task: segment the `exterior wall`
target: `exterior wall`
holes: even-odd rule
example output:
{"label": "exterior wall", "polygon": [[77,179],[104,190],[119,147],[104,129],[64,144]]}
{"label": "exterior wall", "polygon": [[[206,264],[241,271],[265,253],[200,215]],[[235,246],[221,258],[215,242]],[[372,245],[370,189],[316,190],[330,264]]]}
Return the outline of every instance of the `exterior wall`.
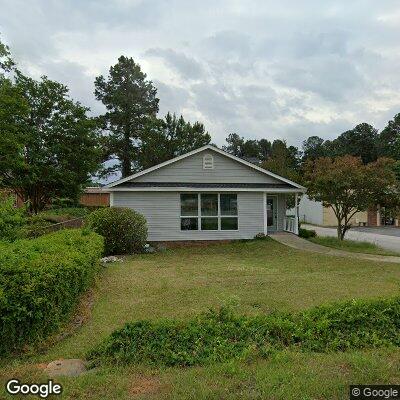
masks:
{"label": "exterior wall", "polygon": [[108,193],[85,193],[81,195],[79,203],[82,205],[87,206],[104,206],[108,207],[110,204],[110,194]]}
{"label": "exterior wall", "polygon": [[374,208],[368,210],[368,226],[378,226],[378,212],[377,208],[374,207]]}
{"label": "exterior wall", "polygon": [[[212,183],[281,183],[283,182],[257,171],[249,167],[218,153],[207,150],[201,152],[141,176],[134,179],[135,182],[183,182]],[[203,169],[203,156],[207,154],[212,154],[214,161],[214,168],[209,170]]]}
{"label": "exterior wall", "polygon": [[[180,193],[176,192],[113,192],[111,199],[112,206],[129,207],[142,214],[146,217],[149,231],[148,241],[206,240],[247,239],[253,238],[256,234],[264,232],[263,201],[263,192],[241,192],[237,193],[238,199],[238,218],[239,231],[180,231]],[[283,209],[284,201],[278,200],[278,216],[279,226],[283,228],[283,218],[284,214]]]}
{"label": "exterior wall", "polygon": [[[299,211],[300,221],[312,224],[324,226],[336,226],[337,222],[336,217],[331,207],[323,207],[322,202],[313,201],[308,198],[308,196],[304,195],[301,200],[299,206]],[[350,223],[355,226],[361,223],[369,224],[368,212],[358,212],[351,218]]]}
{"label": "exterior wall", "polygon": [[299,215],[300,221],[312,224],[319,225],[323,225],[323,207],[321,202],[317,202],[309,199],[307,195],[303,195],[301,199],[299,205]]}
{"label": "exterior wall", "polygon": [[[323,225],[326,226],[336,226],[337,224],[337,220],[332,208],[328,207],[324,207],[323,210]],[[358,212],[350,219],[350,223],[355,226],[357,226],[361,223],[362,224],[367,224],[368,222],[368,214],[365,210],[365,212]]]}

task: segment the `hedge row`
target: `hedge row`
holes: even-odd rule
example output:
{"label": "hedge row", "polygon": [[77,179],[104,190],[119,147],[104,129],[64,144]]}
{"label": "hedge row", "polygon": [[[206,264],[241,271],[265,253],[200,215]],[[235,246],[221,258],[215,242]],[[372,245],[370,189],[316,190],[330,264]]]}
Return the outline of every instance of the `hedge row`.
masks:
{"label": "hedge row", "polygon": [[400,346],[400,297],[392,299],[365,301],[351,301],[318,307],[296,314],[277,313],[265,316],[238,316],[223,308],[218,312],[211,311],[193,319],[184,321],[166,320],[156,322],[144,321],[128,324],[114,333],[87,355],[96,364],[103,361],[122,363],[147,364],[170,366],[182,366],[201,365],[254,355],[267,356],[271,350],[291,346],[301,349],[320,352],[333,351],[340,351],[385,345]]}
{"label": "hedge row", "polygon": [[86,290],[91,284],[98,267],[98,262],[103,250],[103,238],[95,233],[81,230],[65,230],[30,240],[19,240],[11,244],[1,246],[0,263],[0,355],[4,355],[10,352],[21,349],[25,344],[29,344],[43,339],[55,330],[63,322],[76,305],[82,292]]}

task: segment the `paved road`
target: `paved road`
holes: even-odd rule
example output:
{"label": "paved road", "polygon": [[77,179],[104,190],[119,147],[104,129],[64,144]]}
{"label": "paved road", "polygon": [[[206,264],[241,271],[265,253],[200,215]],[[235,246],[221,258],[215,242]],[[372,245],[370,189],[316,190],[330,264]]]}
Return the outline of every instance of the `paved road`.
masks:
{"label": "paved road", "polygon": [[343,257],[347,257],[351,258],[368,260],[375,261],[379,261],[396,263],[400,263],[400,256],[387,256],[366,254],[346,251],[322,246],[301,238],[293,234],[285,232],[277,232],[279,233],[270,234],[272,238],[287,246],[300,250],[307,251],[329,255]]}
{"label": "paved road", "polygon": [[352,230],[360,232],[364,232],[376,234],[400,237],[400,227],[391,227],[388,226],[384,227],[356,227],[352,228]]}
{"label": "paved road", "polygon": [[[400,252],[400,232],[400,228],[394,228],[386,227],[376,228],[359,227],[349,230],[346,234],[346,238],[350,240],[370,242],[390,251]],[[302,227],[315,230],[319,236],[336,236],[337,234],[335,228],[320,227],[306,224],[302,224]]]}

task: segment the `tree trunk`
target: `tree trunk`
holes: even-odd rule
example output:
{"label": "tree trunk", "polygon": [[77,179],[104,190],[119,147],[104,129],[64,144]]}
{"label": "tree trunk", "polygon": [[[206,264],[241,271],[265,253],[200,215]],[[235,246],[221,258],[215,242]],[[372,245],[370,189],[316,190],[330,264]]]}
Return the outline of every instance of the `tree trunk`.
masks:
{"label": "tree trunk", "polygon": [[130,142],[130,137],[129,132],[125,132],[124,135],[124,145],[122,159],[122,178],[124,178],[131,175],[131,165]]}
{"label": "tree trunk", "polygon": [[342,240],[342,232],[341,223],[338,222],[337,229],[337,238],[340,240]]}
{"label": "tree trunk", "polygon": [[122,160],[122,178],[124,178],[130,175],[131,175],[131,163],[129,158],[124,156],[124,157]]}

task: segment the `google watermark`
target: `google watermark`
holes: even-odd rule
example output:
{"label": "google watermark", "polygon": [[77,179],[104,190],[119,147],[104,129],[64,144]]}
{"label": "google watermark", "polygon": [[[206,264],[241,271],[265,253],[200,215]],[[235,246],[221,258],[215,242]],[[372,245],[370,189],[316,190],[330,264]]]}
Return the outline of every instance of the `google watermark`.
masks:
{"label": "google watermark", "polygon": [[61,395],[62,391],[62,387],[60,384],[54,383],[54,381],[50,379],[45,383],[21,383],[21,381],[17,379],[10,379],[6,384],[6,390],[8,394],[13,395],[35,395],[45,400],[49,395]]}
{"label": "google watermark", "polygon": [[350,385],[350,400],[400,400],[400,385]]}

